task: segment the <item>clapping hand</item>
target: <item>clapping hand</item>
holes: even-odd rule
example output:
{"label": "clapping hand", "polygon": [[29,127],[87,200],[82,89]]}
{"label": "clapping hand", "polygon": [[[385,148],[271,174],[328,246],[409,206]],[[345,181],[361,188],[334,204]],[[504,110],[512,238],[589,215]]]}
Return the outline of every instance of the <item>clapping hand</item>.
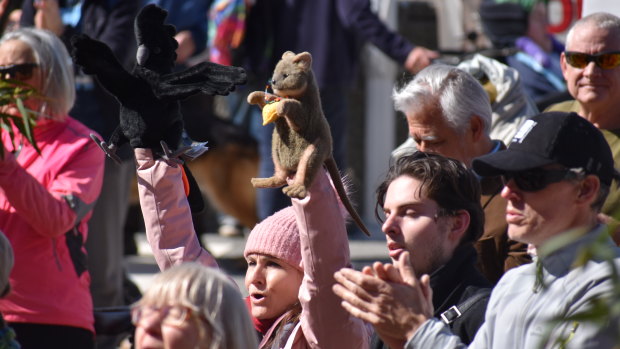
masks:
{"label": "clapping hand", "polygon": [[350,314],[372,324],[375,330],[382,340],[392,348],[402,348],[424,322],[433,316],[432,291],[430,287],[430,278],[427,274],[417,279],[410,260],[408,252],[403,252],[395,265],[375,262],[372,267],[366,267],[360,272],[352,269],[344,268],[334,274],[337,283],[333,287],[333,291],[343,300],[341,304]]}

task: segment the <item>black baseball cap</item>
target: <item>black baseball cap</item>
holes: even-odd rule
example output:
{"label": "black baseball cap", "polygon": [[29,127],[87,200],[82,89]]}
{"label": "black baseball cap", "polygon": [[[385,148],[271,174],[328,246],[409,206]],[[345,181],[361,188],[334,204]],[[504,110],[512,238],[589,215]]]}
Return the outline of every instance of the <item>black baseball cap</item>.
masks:
{"label": "black baseball cap", "polygon": [[614,161],[610,148],[602,133],[590,122],[575,113],[555,112],[548,112],[539,114],[524,122],[517,132],[506,150],[488,154],[475,158],[472,163],[474,171],[481,176],[494,176],[536,168],[550,164],[560,164],[568,168],[582,168],[586,173],[597,175],[602,183],[610,185],[615,176]]}

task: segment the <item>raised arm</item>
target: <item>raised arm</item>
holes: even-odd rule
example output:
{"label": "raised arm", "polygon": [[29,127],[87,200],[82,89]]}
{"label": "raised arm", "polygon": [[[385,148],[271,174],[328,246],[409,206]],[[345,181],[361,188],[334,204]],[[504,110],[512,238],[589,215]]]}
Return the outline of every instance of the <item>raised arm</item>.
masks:
{"label": "raised arm", "polygon": [[[369,341],[369,334],[363,322],[352,316],[340,306],[341,300],[332,292],[332,286],[335,282],[333,275],[339,269],[350,265],[350,256],[345,223],[337,197],[325,170],[320,170],[310,188],[308,194],[303,200],[294,199],[292,200],[300,235],[303,268],[305,273],[299,293],[299,299],[302,306],[301,327],[304,336],[310,348],[367,348]],[[296,338],[300,338],[298,332]]]}
{"label": "raised arm", "polygon": [[194,230],[189,204],[186,197],[183,184],[181,166],[171,166],[161,159],[154,159],[151,149],[136,148],[134,152],[136,158],[139,196],[141,208],[145,223],[147,238],[160,270],[164,270],[187,261],[195,261],[210,267],[218,267],[217,263],[213,256],[201,247]]}
{"label": "raised arm", "polygon": [[[4,158],[0,160],[0,187],[15,210],[17,214],[27,220],[34,230],[39,234],[50,237],[56,237],[64,234],[80,222],[83,217],[88,214],[100,192],[103,175],[103,155],[95,145],[87,137],[83,137],[72,144],[57,148],[38,146],[43,149],[41,155],[35,154],[33,148],[29,147],[22,149],[20,156],[21,162],[28,161],[27,165],[21,165],[11,152],[5,151]],[[32,168],[44,166],[51,168],[49,175],[39,179],[36,174],[32,174],[22,166],[28,166]],[[63,154],[61,158],[58,154]]]}

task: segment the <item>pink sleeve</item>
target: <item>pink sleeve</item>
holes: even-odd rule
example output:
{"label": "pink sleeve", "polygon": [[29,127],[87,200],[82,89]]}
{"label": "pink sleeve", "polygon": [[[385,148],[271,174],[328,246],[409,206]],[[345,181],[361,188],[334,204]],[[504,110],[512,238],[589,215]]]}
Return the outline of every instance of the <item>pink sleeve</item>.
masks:
{"label": "pink sleeve", "polygon": [[335,282],[333,274],[341,268],[350,266],[350,256],[345,221],[341,213],[337,197],[326,172],[322,169],[317,175],[307,197],[302,200],[292,199],[300,235],[304,276],[299,293],[299,299],[302,306],[301,327],[308,346],[312,348],[366,348],[369,344],[369,334],[362,320],[350,315],[341,305],[341,299],[333,293],[332,286]]}
{"label": "pink sleeve", "polygon": [[95,147],[80,147],[80,151],[68,154],[61,154],[67,159],[65,164],[54,178],[50,179],[47,187],[43,185],[34,177],[18,164],[13,155],[5,150],[5,158],[0,160],[0,185],[10,203],[14,208],[18,215],[22,216],[35,231],[42,235],[53,237],[63,235],[78,223],[77,219],[81,218],[63,196],[72,195],[78,199],[90,209],[100,193],[103,176],[103,153]]}
{"label": "pink sleeve", "polygon": [[210,267],[218,267],[216,260],[205,250],[201,247],[194,230],[191,213],[184,190],[181,166],[172,167],[162,160],[154,160],[150,149],[135,149],[134,152],[137,164],[137,173],[140,204],[145,223],[147,238],[159,268],[164,270],[187,261],[195,261]]}

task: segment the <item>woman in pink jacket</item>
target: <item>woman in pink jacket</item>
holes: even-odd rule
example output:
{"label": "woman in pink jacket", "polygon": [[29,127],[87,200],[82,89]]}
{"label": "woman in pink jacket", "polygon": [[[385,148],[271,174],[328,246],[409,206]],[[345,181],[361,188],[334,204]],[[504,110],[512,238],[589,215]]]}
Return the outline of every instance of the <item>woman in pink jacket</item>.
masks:
{"label": "woman in pink jacket", "polygon": [[[257,225],[249,236],[244,253],[248,266],[245,282],[249,296],[246,300],[257,330],[262,337],[261,348],[367,348],[369,339],[369,331],[362,321],[351,316],[340,306],[340,300],[332,291],[333,273],[343,267],[350,265],[349,251],[344,219],[339,203],[326,172],[320,171],[310,189],[307,197],[302,200],[292,199],[293,206],[278,212]],[[189,208],[182,184],[181,168],[171,166],[161,160],[154,160],[151,151],[146,149],[135,149],[141,207],[145,219],[147,236],[159,267],[163,270],[185,261],[198,261],[206,265],[217,267],[215,259],[205,250],[201,248],[194,232]],[[136,328],[136,346],[140,349],[140,336],[158,337],[162,334],[161,328]]]}
{"label": "woman in pink jacket", "polygon": [[[73,66],[63,43],[52,33],[37,29],[24,28],[4,35],[0,41],[0,78],[18,80],[33,86],[42,97],[32,97],[25,101],[26,107],[36,113],[37,119],[33,132],[40,154],[13,125],[14,140],[9,137],[9,132],[2,132],[2,145],[6,152],[0,160],[0,228],[10,241],[14,251],[15,263],[10,275],[11,293],[0,301],[0,312],[15,331],[23,349],[34,348],[92,348],[94,344],[93,306],[89,289],[90,277],[86,268],[86,256],[84,246],[91,209],[100,192],[103,174],[104,155],[89,137],[90,129],[67,115],[75,100]],[[21,117],[17,107],[9,105],[3,107],[2,112]]]}

